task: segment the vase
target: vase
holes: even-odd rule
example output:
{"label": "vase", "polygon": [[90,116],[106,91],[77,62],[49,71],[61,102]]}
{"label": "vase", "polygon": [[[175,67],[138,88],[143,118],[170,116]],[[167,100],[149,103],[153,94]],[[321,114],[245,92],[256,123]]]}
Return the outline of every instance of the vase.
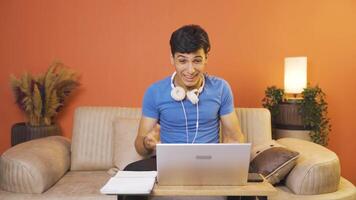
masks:
{"label": "vase", "polygon": [[13,125],[11,131],[11,145],[14,146],[21,143],[34,139],[41,138],[49,136],[57,135],[61,135],[60,127],[56,124],[51,125],[47,126],[31,126],[24,122],[20,122]]}

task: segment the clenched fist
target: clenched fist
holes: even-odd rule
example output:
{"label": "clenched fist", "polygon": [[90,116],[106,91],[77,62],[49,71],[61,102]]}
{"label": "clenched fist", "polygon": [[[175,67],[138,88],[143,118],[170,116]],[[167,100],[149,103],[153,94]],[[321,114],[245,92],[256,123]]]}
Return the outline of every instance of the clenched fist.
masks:
{"label": "clenched fist", "polygon": [[157,124],[151,131],[147,133],[147,134],[143,139],[143,145],[145,148],[146,149],[152,151],[150,150],[155,150],[157,142],[158,144],[160,140],[160,126]]}

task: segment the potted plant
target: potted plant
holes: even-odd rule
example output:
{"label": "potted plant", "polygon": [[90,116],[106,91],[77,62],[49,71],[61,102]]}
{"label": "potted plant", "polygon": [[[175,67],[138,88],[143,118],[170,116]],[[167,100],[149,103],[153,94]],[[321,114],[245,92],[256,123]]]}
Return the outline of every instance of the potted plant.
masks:
{"label": "potted plant", "polygon": [[271,111],[272,125],[273,128],[282,128],[298,130],[307,130],[312,141],[319,144],[326,146],[328,142],[328,135],[331,130],[331,126],[329,123],[329,119],[327,115],[327,103],[325,99],[325,94],[319,86],[309,86],[303,89],[300,100],[292,102],[287,101],[283,90],[274,86],[266,88],[265,95],[262,101],[263,106]]}
{"label": "potted plant", "polygon": [[284,94],[284,90],[282,89],[280,89],[275,86],[270,86],[272,87],[267,87],[267,89],[265,91],[265,96],[262,101],[263,103],[263,107],[269,109],[271,114],[272,125],[276,124],[275,123],[275,120],[279,113],[280,112],[279,107],[278,105],[283,102]]}
{"label": "potted plant", "polygon": [[12,75],[11,74],[10,81],[16,103],[25,114],[27,118],[27,122],[16,123],[12,128],[11,143],[13,146],[19,143],[36,138],[60,134],[60,129],[56,121],[56,117],[63,107],[66,99],[73,90],[79,85],[77,77],[75,73],[59,62],[54,62],[49,68],[46,73],[38,76],[33,76],[27,73],[23,74],[19,79]]}

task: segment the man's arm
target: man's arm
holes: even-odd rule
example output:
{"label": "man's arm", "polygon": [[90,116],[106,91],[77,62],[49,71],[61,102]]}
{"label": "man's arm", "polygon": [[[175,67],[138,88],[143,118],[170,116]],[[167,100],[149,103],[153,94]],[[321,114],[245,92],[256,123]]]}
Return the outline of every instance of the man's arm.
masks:
{"label": "man's arm", "polygon": [[157,143],[158,143],[159,139],[160,126],[157,124],[158,120],[153,118],[142,116],[140,122],[138,132],[135,141],[135,146],[136,150],[140,155],[145,156],[151,153],[155,148]]}
{"label": "man's arm", "polygon": [[222,142],[225,143],[243,143],[246,141],[245,140],[244,136],[241,131],[239,122],[235,111],[232,112],[228,114],[220,116],[222,128]]}

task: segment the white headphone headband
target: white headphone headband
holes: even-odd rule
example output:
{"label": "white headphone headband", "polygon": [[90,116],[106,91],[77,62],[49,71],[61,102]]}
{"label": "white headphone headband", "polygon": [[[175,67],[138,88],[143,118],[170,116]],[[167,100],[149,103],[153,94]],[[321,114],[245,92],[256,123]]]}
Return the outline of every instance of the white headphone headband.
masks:
{"label": "white headphone headband", "polygon": [[171,77],[171,88],[172,88],[171,92],[171,96],[174,100],[179,101],[183,100],[185,97],[185,96],[194,104],[198,103],[199,99],[198,97],[201,92],[203,91],[205,84],[205,78],[203,74],[203,79],[202,86],[198,89],[194,89],[190,91],[185,92],[185,91],[182,87],[174,85],[174,79],[176,75],[176,72],[174,72]]}
{"label": "white headphone headband", "polygon": [[[177,86],[174,85],[174,79],[177,73],[176,71],[172,74],[171,79],[171,87],[172,89]],[[200,93],[202,92],[205,85],[205,77],[203,74],[202,78],[203,76],[203,81],[201,86],[198,90],[199,94]],[[177,87],[179,87],[178,85]]]}

